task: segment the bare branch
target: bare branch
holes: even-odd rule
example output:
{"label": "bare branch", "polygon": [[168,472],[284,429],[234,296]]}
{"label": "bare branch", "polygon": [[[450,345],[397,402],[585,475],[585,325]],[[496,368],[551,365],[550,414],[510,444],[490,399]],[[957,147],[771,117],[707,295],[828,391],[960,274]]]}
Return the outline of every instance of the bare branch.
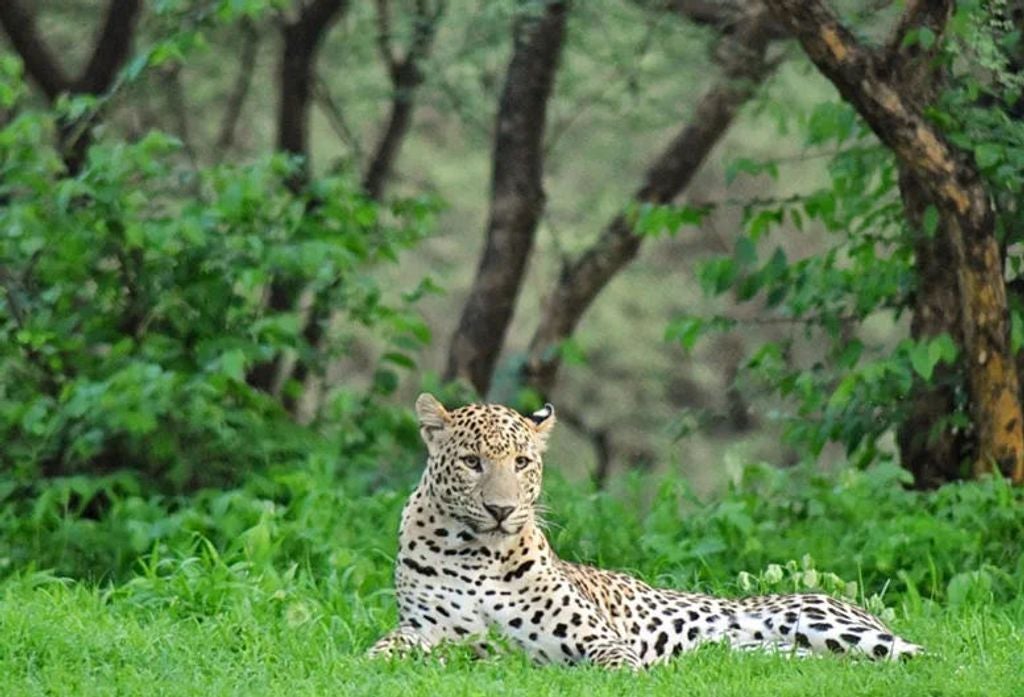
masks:
{"label": "bare branch", "polygon": [[377,29],[376,40],[379,53],[393,79],[396,68],[400,61],[397,57],[392,46],[392,36],[389,0],[375,0]]}
{"label": "bare branch", "polygon": [[[723,64],[723,77],[700,100],[690,121],[649,168],[642,184],[634,195],[634,202],[664,204],[670,202],[685,190],[707,156],[728,129],[739,110],[754,94],[757,88],[774,69],[775,64],[767,60],[766,52],[773,35],[763,29],[772,19],[758,6],[737,27],[734,36],[721,48],[719,57]],[[601,236],[575,261],[564,267],[553,291],[546,299],[539,324],[531,340],[527,358],[523,367],[524,382],[543,395],[549,394],[554,384],[561,361],[559,347],[564,340],[571,336],[583,315],[598,295],[618,272],[633,260],[640,249],[642,238],[635,234],[626,216],[622,213],[610,221]]]}
{"label": "bare branch", "polygon": [[[0,4],[0,21],[23,61],[29,74],[51,102],[64,92],[99,95],[111,89],[120,68],[128,56],[136,24],[141,8],[141,0],[111,0],[102,26],[95,41],[89,62],[76,79],[69,79],[38,33],[34,19],[21,5],[19,0],[3,0]],[[75,123],[65,123],[61,125],[60,139],[63,158],[70,172],[76,172],[82,164],[90,140],[88,131],[97,113],[92,112]]]}
{"label": "bare branch", "polygon": [[317,77],[314,86],[314,96],[319,106],[327,118],[329,124],[341,140],[351,149],[353,159],[358,162],[363,160],[363,154],[360,141],[354,130],[348,122],[342,109],[332,96],[323,78]]}
{"label": "bare branch", "polygon": [[238,73],[232,90],[228,98],[220,131],[216,143],[216,147],[219,152],[224,152],[230,149],[234,143],[237,125],[241,117],[242,110],[250,90],[261,36],[250,22],[244,22],[242,28],[244,35]]}
{"label": "bare branch", "polygon": [[384,186],[392,171],[400,148],[411,126],[415,91],[423,81],[421,65],[428,55],[445,6],[444,2],[439,0],[434,10],[429,10],[426,0],[417,0],[412,36],[409,47],[404,58],[398,58],[390,44],[390,31],[386,0],[378,0],[379,42],[381,54],[388,67],[393,87],[393,96],[389,117],[376,146],[363,181],[363,188],[372,199],[380,199],[383,193]]}
{"label": "bare branch", "polygon": [[184,86],[182,82],[180,65],[173,65],[164,71],[163,78],[166,88],[167,105],[169,110],[173,115],[177,132],[182,144],[183,149],[194,170],[198,170],[199,164],[198,158],[192,137],[192,132]]}
{"label": "bare branch", "polygon": [[[277,144],[279,150],[302,157],[301,169],[287,182],[293,190],[299,190],[306,184],[309,170],[309,133],[310,105],[316,73],[315,68],[316,54],[323,39],[331,27],[349,8],[349,0],[315,0],[301,12],[298,18],[282,26],[284,45],[279,72],[279,98]],[[249,385],[271,393],[290,370],[280,354],[273,360],[254,366],[247,376]],[[268,309],[273,312],[284,312],[293,309],[302,289],[289,279],[277,278],[270,285],[267,303]]]}

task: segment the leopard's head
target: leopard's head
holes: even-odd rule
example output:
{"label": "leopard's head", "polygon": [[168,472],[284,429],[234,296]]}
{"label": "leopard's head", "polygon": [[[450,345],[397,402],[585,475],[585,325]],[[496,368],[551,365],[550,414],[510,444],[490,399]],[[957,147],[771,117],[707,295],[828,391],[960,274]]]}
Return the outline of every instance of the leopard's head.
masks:
{"label": "leopard's head", "polygon": [[431,394],[421,394],[415,403],[421,435],[428,449],[428,460],[426,478],[428,493],[444,514],[466,525],[478,533],[509,535],[518,533],[534,517],[534,506],[540,494],[542,477],[542,454],[555,421],[554,410],[550,404],[527,417],[503,405],[471,405],[448,411]]}

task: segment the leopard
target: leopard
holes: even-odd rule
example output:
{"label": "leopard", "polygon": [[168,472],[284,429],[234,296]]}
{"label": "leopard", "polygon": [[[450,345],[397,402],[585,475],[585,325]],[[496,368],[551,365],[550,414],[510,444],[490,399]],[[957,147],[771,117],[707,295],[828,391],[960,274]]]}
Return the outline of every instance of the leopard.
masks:
{"label": "leopard", "polygon": [[641,671],[709,643],[723,643],[734,649],[771,651],[794,655],[848,654],[875,660],[894,660],[919,654],[923,648],[896,635],[878,618],[855,604],[817,592],[731,598],[652,586],[626,573],[565,561],[556,554],[543,531],[537,503],[542,489],[543,457],[556,417],[550,404],[526,416],[501,404],[472,404],[448,410],[432,395],[424,392],[414,403],[420,432],[427,449],[427,466],[402,510],[394,577],[399,623],[368,650],[371,657],[393,657],[429,651],[445,642],[464,642],[483,653],[494,631],[512,646],[520,646],[536,664],[588,664]]}

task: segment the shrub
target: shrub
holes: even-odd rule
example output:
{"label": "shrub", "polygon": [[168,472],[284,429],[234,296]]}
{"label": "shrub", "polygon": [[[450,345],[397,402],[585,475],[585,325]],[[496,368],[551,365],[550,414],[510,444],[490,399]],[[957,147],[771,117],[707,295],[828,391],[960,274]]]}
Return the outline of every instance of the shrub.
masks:
{"label": "shrub", "polygon": [[[401,435],[404,411],[388,415],[378,399],[395,388],[394,368],[415,365],[409,355],[429,338],[429,332],[409,306],[425,289],[391,304],[371,272],[423,238],[434,210],[430,201],[401,201],[385,207],[366,199],[345,174],[317,179],[298,192],[285,185],[297,165],[280,155],[245,165],[189,170],[176,165],[179,143],[164,134],[152,133],[135,142],[104,141],[93,146],[80,173],[68,175],[51,143],[61,113],[22,108],[18,64],[7,61],[0,68],[0,108],[19,107],[0,129],[0,231],[0,440],[0,467],[24,483],[36,477],[136,470],[141,485],[173,491],[237,482],[244,473],[275,463],[302,458],[318,447],[336,447],[337,456],[351,460],[381,433],[366,431],[361,439],[318,443],[339,432],[298,426],[276,396],[252,387],[252,370],[292,355],[316,372],[344,353],[354,327],[365,328],[384,350],[384,364],[370,388],[340,390],[327,400],[333,418],[345,422],[356,414]],[[322,323],[322,340],[305,331],[306,314],[293,303],[280,307],[267,301],[273,287],[306,294],[331,309],[335,321]],[[285,384],[282,394],[293,399],[299,385]]]}

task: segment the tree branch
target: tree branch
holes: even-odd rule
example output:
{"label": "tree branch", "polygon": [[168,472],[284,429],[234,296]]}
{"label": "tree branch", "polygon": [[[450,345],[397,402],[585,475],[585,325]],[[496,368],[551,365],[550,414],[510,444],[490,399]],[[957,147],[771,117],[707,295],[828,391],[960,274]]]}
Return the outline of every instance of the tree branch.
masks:
{"label": "tree branch", "polygon": [[[760,6],[753,7],[736,27],[734,35],[718,53],[723,65],[723,76],[700,100],[689,124],[683,128],[647,171],[642,184],[634,195],[634,203],[668,204],[685,190],[707,156],[728,129],[739,110],[753,95],[759,85],[776,67],[766,59],[767,48],[774,35],[764,29],[772,20]],[[563,341],[571,336],[586,310],[615,275],[635,258],[643,239],[634,233],[625,214],[620,214],[609,222],[601,236],[576,260],[564,267],[554,289],[546,299],[541,318],[531,340],[523,371],[523,381],[542,395],[548,395],[553,387],[561,362],[559,347]]]}
{"label": "tree branch", "polygon": [[69,90],[71,81],[38,33],[34,17],[26,11],[19,0],[4,0],[0,5],[0,23],[15,49],[23,61],[27,73],[37,84],[49,100],[54,101],[61,93]]}
{"label": "tree branch", "polygon": [[[301,190],[307,182],[309,170],[309,133],[310,105],[315,79],[315,60],[317,51],[328,30],[350,6],[348,0],[315,0],[300,13],[297,19],[285,24],[282,29],[284,44],[279,72],[279,96],[277,149],[301,157],[300,169],[289,180],[288,185],[295,191]],[[288,371],[281,355],[274,359],[254,366],[247,376],[248,383],[260,390],[273,393],[276,385],[280,385]],[[267,302],[268,310],[275,313],[289,311],[294,307],[301,291],[300,285],[289,279],[276,277],[270,285]]]}
{"label": "tree branch", "polygon": [[514,46],[499,104],[492,158],[493,165],[491,200],[486,242],[472,286],[451,343],[446,378],[467,380],[482,396],[487,393],[495,365],[514,309],[544,203],[542,182],[543,144],[548,99],[551,93],[564,39],[568,2],[548,1],[539,16],[523,16],[517,21],[514,33]]}
{"label": "tree branch", "polygon": [[142,5],[141,0],[110,0],[103,26],[94,42],[93,49],[89,62],[72,86],[72,91],[78,93],[99,94],[107,90],[113,83],[118,71],[129,55],[134,30]]}
{"label": "tree branch", "polygon": [[411,126],[415,91],[423,83],[422,63],[429,54],[437,28],[445,8],[444,0],[436,0],[436,6],[431,10],[425,0],[417,0],[411,42],[404,58],[398,58],[391,44],[390,23],[387,0],[377,0],[379,50],[386,65],[392,82],[393,94],[389,117],[376,146],[363,180],[363,187],[369,197],[376,200],[381,198],[385,184],[391,173],[400,148]]}
{"label": "tree branch", "polygon": [[260,35],[252,24],[247,22],[242,25],[244,35],[242,49],[237,76],[232,91],[228,97],[223,119],[216,143],[216,149],[222,153],[230,149],[234,143],[236,129],[241,116],[242,110],[250,90],[260,39]]}

